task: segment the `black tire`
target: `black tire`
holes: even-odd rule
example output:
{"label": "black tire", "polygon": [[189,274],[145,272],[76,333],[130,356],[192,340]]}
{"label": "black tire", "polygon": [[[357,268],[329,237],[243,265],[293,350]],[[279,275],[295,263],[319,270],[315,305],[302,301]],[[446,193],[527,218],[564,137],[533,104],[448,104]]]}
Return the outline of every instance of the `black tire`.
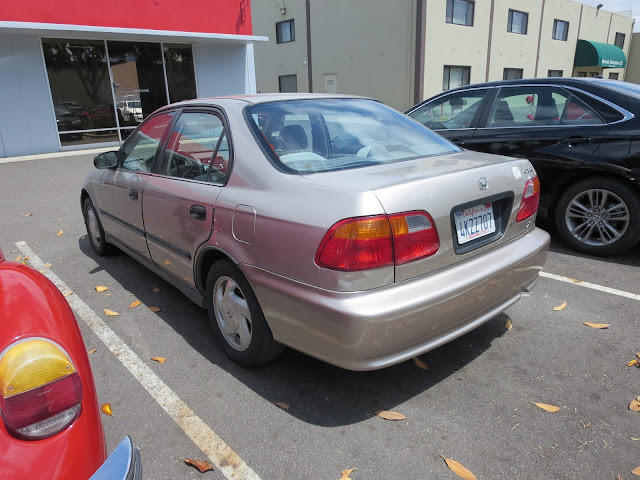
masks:
{"label": "black tire", "polygon": [[270,361],[280,355],[284,350],[284,346],[275,341],[254,293],[249,283],[239,269],[228,260],[221,260],[213,264],[208,274],[206,289],[208,314],[216,337],[226,354],[235,362],[244,367],[254,367]]}
{"label": "black tire", "polygon": [[115,246],[106,241],[104,230],[102,226],[94,205],[89,197],[84,200],[83,207],[83,214],[88,237],[92,248],[97,255],[102,256],[106,256],[114,254],[117,250]]}
{"label": "black tire", "polygon": [[609,178],[589,178],[573,184],[561,194],[555,209],[555,223],[558,231],[566,243],[578,251],[593,255],[616,255],[628,250],[640,240],[640,194],[621,181]]}

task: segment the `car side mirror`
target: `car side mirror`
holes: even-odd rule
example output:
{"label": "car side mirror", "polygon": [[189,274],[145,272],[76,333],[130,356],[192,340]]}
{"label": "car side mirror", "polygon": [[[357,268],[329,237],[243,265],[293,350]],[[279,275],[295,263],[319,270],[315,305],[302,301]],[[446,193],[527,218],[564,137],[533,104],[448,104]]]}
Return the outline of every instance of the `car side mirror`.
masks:
{"label": "car side mirror", "polygon": [[116,166],[118,162],[118,157],[116,151],[107,151],[109,152],[104,152],[97,155],[94,159],[94,166],[99,169],[103,169],[112,168]]}

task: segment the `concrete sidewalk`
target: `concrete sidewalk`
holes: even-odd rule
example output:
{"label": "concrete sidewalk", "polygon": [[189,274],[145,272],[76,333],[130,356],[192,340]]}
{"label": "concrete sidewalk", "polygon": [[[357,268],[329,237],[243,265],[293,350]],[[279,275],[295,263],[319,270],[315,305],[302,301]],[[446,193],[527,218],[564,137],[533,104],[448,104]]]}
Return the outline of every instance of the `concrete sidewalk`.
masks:
{"label": "concrete sidewalk", "polygon": [[36,160],[56,158],[92,154],[96,155],[103,152],[117,150],[119,146],[110,146],[112,147],[91,148],[93,149],[74,150],[31,155],[23,156],[0,158],[0,164]]}

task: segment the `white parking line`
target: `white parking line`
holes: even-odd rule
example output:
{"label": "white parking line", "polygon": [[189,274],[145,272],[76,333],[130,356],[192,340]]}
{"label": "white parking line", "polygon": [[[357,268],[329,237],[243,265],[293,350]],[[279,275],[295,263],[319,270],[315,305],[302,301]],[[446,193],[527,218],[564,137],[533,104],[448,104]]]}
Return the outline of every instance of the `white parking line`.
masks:
{"label": "white parking line", "polygon": [[[260,480],[259,476],[161,380],[97,315],[94,311],[75,294],[71,294],[65,298],[70,305],[99,338],[178,425],[224,475],[227,479],[240,480]],[[30,264],[52,281],[61,292],[66,292],[70,291],[69,287],[43,263],[24,241],[15,243],[25,257],[29,257]]]}
{"label": "white parking line", "polygon": [[619,290],[604,286],[582,281],[567,277],[557,275],[545,272],[541,272],[538,274],[542,277],[548,278],[567,283],[604,292],[620,296],[631,299],[640,301],[640,295]]}

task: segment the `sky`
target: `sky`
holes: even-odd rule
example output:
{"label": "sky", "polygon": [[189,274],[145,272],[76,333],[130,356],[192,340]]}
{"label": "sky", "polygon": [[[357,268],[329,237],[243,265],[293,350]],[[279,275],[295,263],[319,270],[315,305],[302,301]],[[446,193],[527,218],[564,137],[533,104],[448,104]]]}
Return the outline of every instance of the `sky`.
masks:
{"label": "sky", "polygon": [[634,32],[640,32],[640,2],[637,0],[577,0],[578,2],[595,7],[600,4],[603,4],[602,10],[613,12],[633,11],[633,16],[635,19]]}

